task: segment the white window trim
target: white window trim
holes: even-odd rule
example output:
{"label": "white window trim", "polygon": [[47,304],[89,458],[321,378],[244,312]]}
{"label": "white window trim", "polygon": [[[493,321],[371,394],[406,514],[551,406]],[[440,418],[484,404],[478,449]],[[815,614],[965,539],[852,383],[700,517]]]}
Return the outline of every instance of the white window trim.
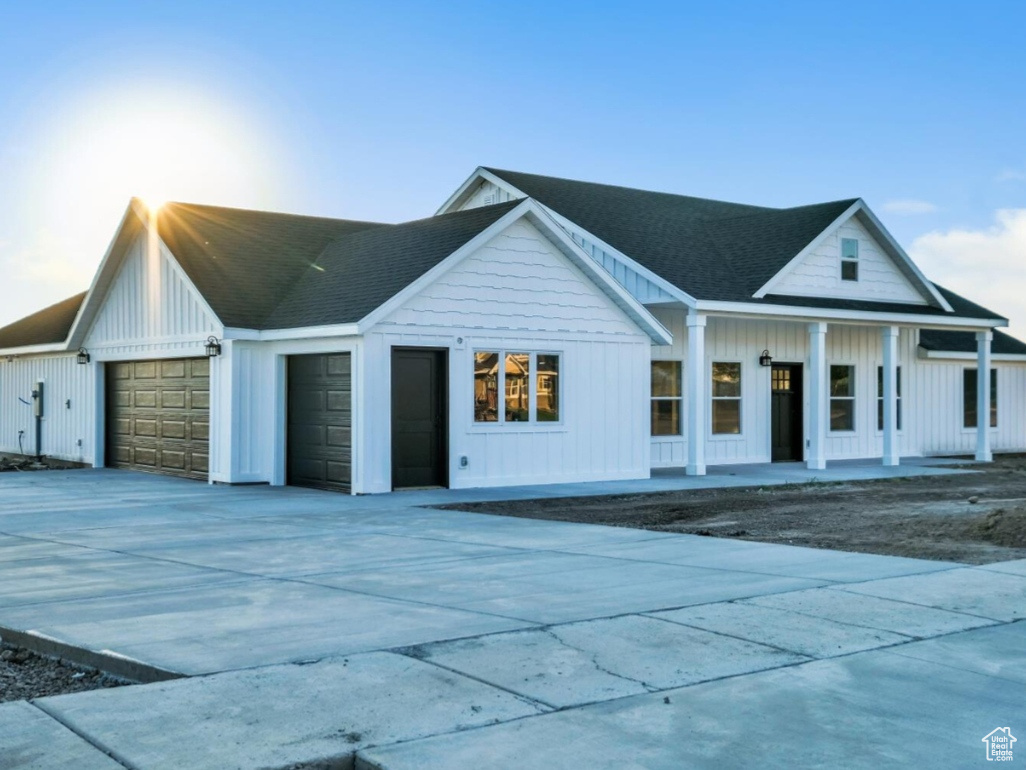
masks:
{"label": "white window trim", "polygon": [[[858,424],[859,413],[858,398],[859,389],[858,384],[858,376],[859,368],[856,363],[843,361],[828,361],[827,368],[826,386],[828,390],[827,397],[827,431],[830,436],[849,437],[859,435]],[[853,395],[845,397],[836,397],[831,394],[831,368],[835,366],[845,366],[850,367],[855,371],[852,379]],[[853,408],[852,419],[852,428],[845,430],[833,430],[831,426],[830,411],[830,403],[834,400],[851,400]],[[875,409],[872,417],[875,424]]]}
{"label": "white window trim", "polygon": [[[564,374],[565,354],[561,351],[540,349],[536,350],[529,346],[493,347],[474,347],[470,352],[470,375],[473,379],[476,353],[498,353],[497,390],[500,402],[497,406],[497,422],[482,422],[475,419],[474,409],[473,388],[469,406],[470,412],[470,433],[499,433],[504,435],[522,433],[554,433],[565,432]],[[506,385],[505,380],[505,355],[524,353],[529,355],[530,374],[528,378],[529,392],[529,418],[527,422],[507,422],[505,418]],[[557,380],[557,402],[559,406],[559,420],[542,422],[537,421],[537,359],[539,355],[557,356],[559,360],[559,372]]]}
{"label": "white window trim", "polygon": [[[905,406],[902,405],[901,425],[897,431],[899,435],[904,434],[907,417]],[[902,371],[901,395],[896,399],[900,402],[904,401],[908,383],[904,381],[906,372]],[[885,431],[882,428],[876,427],[876,435],[882,437]],[[882,395],[877,395],[875,407],[879,409],[879,404],[883,397]],[[877,418],[878,411],[873,413],[874,425],[879,425]],[[875,375],[877,370],[883,366],[882,362],[878,362],[874,371]],[[903,370],[903,364],[899,364],[897,368]],[[874,379],[874,393],[877,384]]]}
{"label": "white window trim", "polygon": [[[710,394],[706,400],[707,422],[707,439],[711,441],[741,441],[746,440],[744,425],[745,407],[745,385],[746,379],[744,362],[736,359],[708,359],[706,369],[707,385]],[[739,368],[740,384],[740,395],[736,397],[717,397],[713,395],[713,384],[712,377],[714,364],[737,364]],[[713,433],[713,403],[718,400],[728,401],[734,400],[739,402],[739,433]]]}
{"label": "white window trim", "polygon": [[[962,379],[959,387],[961,398],[959,405],[959,415],[958,422],[962,435],[973,435],[977,433],[978,427],[966,427],[964,423],[965,419],[964,404],[965,406],[965,378],[964,371],[969,370],[976,372],[978,368],[977,366],[966,366],[962,368]],[[998,400],[997,405],[997,425],[988,427],[991,433],[997,433],[1001,426],[1002,421],[1001,412],[1001,388],[999,383],[997,389]],[[994,381],[997,382],[999,375],[1000,369],[993,366],[991,368]]]}
{"label": "white window trim", "polygon": [[679,433],[671,435],[652,435],[650,426],[650,439],[655,442],[680,442],[686,440],[685,431],[685,418],[687,406],[685,387],[686,379],[685,367],[687,362],[681,357],[667,357],[665,358],[652,358],[651,363],[666,361],[676,362],[680,364],[680,389],[681,395],[677,397],[657,397],[650,394],[649,422],[651,423],[651,402],[657,400],[680,400],[680,407],[678,417],[679,422],[678,427]]}

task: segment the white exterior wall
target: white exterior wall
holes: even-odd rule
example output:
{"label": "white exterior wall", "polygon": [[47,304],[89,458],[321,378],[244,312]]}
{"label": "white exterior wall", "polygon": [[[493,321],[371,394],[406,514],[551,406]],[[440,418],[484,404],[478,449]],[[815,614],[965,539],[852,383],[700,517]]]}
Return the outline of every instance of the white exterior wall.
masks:
{"label": "white exterior wall", "polygon": [[[521,219],[417,295],[366,334],[360,388],[365,419],[362,491],[381,492],[391,490],[391,445],[390,364],[392,346],[440,347],[449,350],[449,409],[450,484],[453,488],[603,479],[645,478],[650,474],[647,422],[650,340],[533,226]],[[560,353],[561,423],[484,425],[473,421],[473,355],[476,350]],[[468,457],[468,467],[459,468],[459,457]]]}
{"label": "white exterior wall", "polygon": [[[31,396],[37,381],[44,381],[44,415],[41,428],[42,452],[45,456],[93,465],[95,452],[94,416],[95,406],[95,378],[92,366],[79,365],[73,353],[19,357],[12,361],[0,360],[0,453],[33,455],[35,451],[35,419]],[[24,431],[20,447],[18,439],[18,431]],[[30,402],[27,406],[18,399]]]}
{"label": "white exterior wall", "polygon": [[[923,304],[927,302],[860,222],[854,216],[829,235],[773,285],[770,294],[808,296]],[[841,238],[853,238],[859,240],[859,281],[842,281],[840,277],[841,267]]]}
{"label": "white exterior wall", "polygon": [[[808,364],[808,339],[806,323],[782,321],[778,322],[711,317],[706,332],[706,378],[710,378],[713,361],[742,363],[742,434],[707,436],[707,464],[770,462],[771,458],[771,368],[758,365],[759,354],[767,348],[776,362]],[[902,426],[898,441],[901,456],[970,453],[975,449],[975,430],[962,428],[962,369],[975,366],[975,362],[931,362],[918,357],[916,329],[902,328],[897,349],[902,381]],[[881,457],[883,452],[883,435],[877,428],[877,369],[883,362],[880,327],[829,325],[827,337],[827,364],[856,366],[855,431],[827,433],[827,460]],[[1026,451],[1026,363],[995,362],[999,380],[999,427],[992,432],[995,451]],[[678,360],[686,367],[687,339],[683,309],[655,308],[652,313],[673,333],[674,344],[652,348],[652,359]],[[683,467],[686,463],[687,408],[682,408],[681,436],[651,438],[652,467]],[[804,379],[804,427],[808,431],[809,381],[807,367]],[[711,402],[702,406],[711,415]]]}
{"label": "white exterior wall", "polygon": [[463,205],[459,207],[459,210],[470,209],[507,202],[517,197],[512,194],[506,189],[488,181],[483,181],[472,193]]}

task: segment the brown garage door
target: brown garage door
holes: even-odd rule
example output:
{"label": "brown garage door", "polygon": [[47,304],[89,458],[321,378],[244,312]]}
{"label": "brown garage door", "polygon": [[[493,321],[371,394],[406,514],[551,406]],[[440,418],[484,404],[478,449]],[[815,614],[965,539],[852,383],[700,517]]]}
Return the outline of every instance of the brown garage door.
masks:
{"label": "brown garage door", "polygon": [[288,423],[287,446],[287,482],[292,485],[347,491],[351,489],[351,417],[352,385],[350,353],[289,356],[288,362]]}
{"label": "brown garage door", "polygon": [[110,466],[207,480],[209,464],[209,360],[205,358],[108,363],[106,373],[107,413],[107,466]]}

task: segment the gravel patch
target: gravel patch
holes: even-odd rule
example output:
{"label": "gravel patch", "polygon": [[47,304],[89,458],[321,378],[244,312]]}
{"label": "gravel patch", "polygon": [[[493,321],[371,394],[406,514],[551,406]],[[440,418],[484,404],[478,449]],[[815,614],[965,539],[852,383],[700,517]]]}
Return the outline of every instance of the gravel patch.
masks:
{"label": "gravel patch", "polygon": [[135,684],[94,669],[83,667],[6,644],[0,644],[0,702],[15,701]]}

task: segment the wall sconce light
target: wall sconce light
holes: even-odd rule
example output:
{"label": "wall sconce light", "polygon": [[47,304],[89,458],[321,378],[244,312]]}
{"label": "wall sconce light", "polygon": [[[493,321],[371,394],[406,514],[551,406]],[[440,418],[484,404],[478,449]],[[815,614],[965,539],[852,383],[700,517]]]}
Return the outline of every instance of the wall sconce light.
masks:
{"label": "wall sconce light", "polygon": [[78,350],[77,357],[77,363],[81,365],[85,365],[89,363],[91,359],[90,355],[84,347],[82,347]]}
{"label": "wall sconce light", "polygon": [[205,344],[205,350],[207,357],[218,357],[221,353],[221,345],[215,336],[209,336]]}
{"label": "wall sconce light", "polygon": [[769,353],[768,349],[764,349],[764,350],[760,356],[759,361],[760,365],[764,367],[768,367],[772,365],[773,358]]}

